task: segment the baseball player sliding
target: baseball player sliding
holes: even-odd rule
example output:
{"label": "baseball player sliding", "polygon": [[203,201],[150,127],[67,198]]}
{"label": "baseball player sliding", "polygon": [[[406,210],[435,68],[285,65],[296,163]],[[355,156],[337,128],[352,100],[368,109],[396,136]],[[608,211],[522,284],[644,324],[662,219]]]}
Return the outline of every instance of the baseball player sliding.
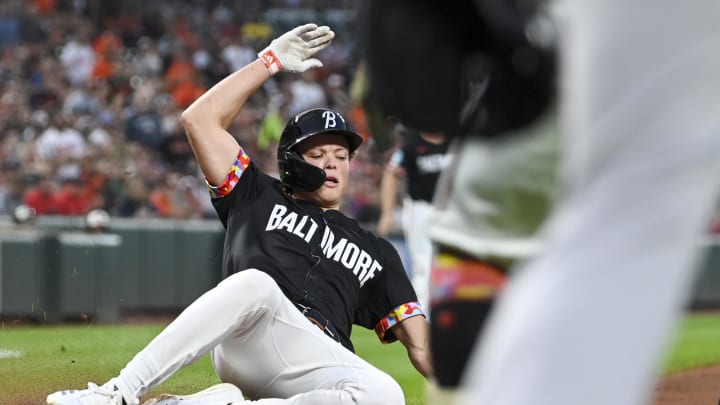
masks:
{"label": "baseball player sliding", "polygon": [[[278,146],[279,181],[261,172],[226,129],[249,97],[274,74],[281,71],[301,72],[323,65],[311,56],[329,45],[335,34],[327,27],[308,24],[293,29],[273,41],[255,61],[216,84],[183,113],[182,120],[194,152],[209,185],[214,206],[227,232],[224,250],[223,269],[226,279],[196,300],[124,367],[117,376],[101,386],[89,383],[86,390],[59,391],[48,396],[47,404],[139,404],[139,397],[183,367],[211,352],[213,365],[223,383],[189,396],[166,396],[150,402],[157,404],[183,403],[212,404],[244,403],[273,404],[404,404],[402,389],[392,378],[354,354],[350,336],[352,323],[374,329],[384,343],[399,340],[407,349],[412,365],[427,378],[432,376],[428,350],[428,326],[396,251],[388,242],[371,234],[337,210],[348,183],[349,162],[363,139],[348,128],[342,115],[329,109],[315,109],[301,113],[287,123]],[[243,394],[257,401],[245,400]]]}

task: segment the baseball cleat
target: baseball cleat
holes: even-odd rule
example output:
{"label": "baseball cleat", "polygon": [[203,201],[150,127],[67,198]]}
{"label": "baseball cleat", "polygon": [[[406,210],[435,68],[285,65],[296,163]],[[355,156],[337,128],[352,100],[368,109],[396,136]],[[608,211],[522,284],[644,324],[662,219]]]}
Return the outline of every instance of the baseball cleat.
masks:
{"label": "baseball cleat", "polygon": [[143,405],[226,405],[243,403],[244,399],[241,390],[232,384],[226,383],[220,383],[197,393],[189,395],[182,395],[164,394],[143,403]]}
{"label": "baseball cleat", "polygon": [[83,390],[65,390],[56,392],[47,396],[47,405],[125,405],[120,392],[112,380],[102,386],[98,386],[92,382],[88,383],[88,388]]}

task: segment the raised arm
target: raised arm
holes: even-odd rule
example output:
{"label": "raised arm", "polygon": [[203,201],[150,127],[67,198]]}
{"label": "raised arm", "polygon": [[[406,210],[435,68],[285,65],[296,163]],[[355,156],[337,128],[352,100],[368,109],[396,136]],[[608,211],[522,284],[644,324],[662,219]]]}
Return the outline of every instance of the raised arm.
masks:
{"label": "raised arm", "polygon": [[259,58],[241,69],[229,75],[212,87],[184,111],[181,116],[184,128],[200,168],[210,184],[217,185],[222,184],[232,164],[237,156],[240,146],[226,130],[250,96],[274,74],[280,71],[302,72],[312,68],[322,66],[321,61],[310,57],[329,45],[335,34],[326,26],[319,27],[314,24],[307,24],[295,28],[272,41],[268,47],[259,53]]}

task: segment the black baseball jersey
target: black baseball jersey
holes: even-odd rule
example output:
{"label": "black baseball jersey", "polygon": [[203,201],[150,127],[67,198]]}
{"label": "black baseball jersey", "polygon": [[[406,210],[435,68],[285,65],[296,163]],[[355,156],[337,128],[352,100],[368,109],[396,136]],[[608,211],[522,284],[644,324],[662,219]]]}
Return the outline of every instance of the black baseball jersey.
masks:
{"label": "black baseball jersey", "polygon": [[405,136],[403,146],[395,151],[389,163],[404,169],[407,181],[407,192],[411,200],[432,202],[435,187],[440,174],[450,161],[448,153],[449,143],[446,141],[440,144],[435,144],[427,141],[417,134]]}
{"label": "black baseball jersey", "polygon": [[315,203],[295,199],[285,194],[279,181],[261,172],[242,149],[223,187],[210,190],[214,193],[213,204],[226,230],[223,263],[223,277],[250,268],[255,268],[269,274],[292,302],[317,309],[331,321],[340,335],[340,342],[352,351],[350,336],[352,323],[376,330],[384,341],[395,340],[391,333],[385,334],[388,328],[405,318],[423,313],[416,304],[417,298],[397,253],[389,242],[361,228],[356,221],[335,210],[324,211]]}

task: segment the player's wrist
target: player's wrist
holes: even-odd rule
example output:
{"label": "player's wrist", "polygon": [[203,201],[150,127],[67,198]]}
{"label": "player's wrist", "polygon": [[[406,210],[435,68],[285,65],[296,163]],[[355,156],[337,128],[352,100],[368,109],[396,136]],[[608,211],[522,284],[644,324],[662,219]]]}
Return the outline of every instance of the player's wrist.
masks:
{"label": "player's wrist", "polygon": [[272,49],[268,47],[259,53],[258,52],[258,56],[272,76],[279,72],[283,70],[283,65],[277,55]]}

